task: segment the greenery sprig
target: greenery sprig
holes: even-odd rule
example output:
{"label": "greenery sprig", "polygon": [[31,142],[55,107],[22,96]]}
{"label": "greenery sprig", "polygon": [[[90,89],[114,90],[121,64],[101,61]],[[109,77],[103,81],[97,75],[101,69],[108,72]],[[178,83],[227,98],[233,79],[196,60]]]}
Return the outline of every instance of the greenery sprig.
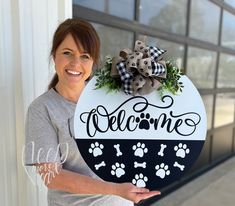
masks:
{"label": "greenery sprig", "polygon": [[[111,92],[116,92],[120,90],[122,86],[122,83],[120,77],[115,77],[111,76],[112,61],[112,57],[110,56],[106,56],[105,58],[105,62],[104,66],[96,70],[94,74],[97,78],[95,86],[95,89],[102,89],[100,88],[106,89],[108,93]],[[168,91],[175,95],[179,92],[182,92],[183,87],[184,87],[182,82],[178,80],[180,79],[180,78],[183,74],[177,66],[175,62],[170,60],[166,62],[167,75],[166,78],[158,78],[161,83],[160,89],[159,87],[157,91],[158,91],[161,97],[163,96],[166,91]]]}
{"label": "greenery sprig", "polygon": [[167,75],[165,79],[160,79],[159,81],[161,82],[161,86],[158,90],[160,94],[161,98],[163,96],[165,91],[169,91],[170,92],[174,95],[175,95],[180,91],[181,93],[184,86],[182,82],[178,80],[180,79],[180,78],[183,74],[177,66],[175,62],[170,60],[169,59],[166,63]]}
{"label": "greenery sprig", "polygon": [[105,58],[105,62],[104,66],[96,70],[94,74],[97,78],[95,86],[96,86],[96,89],[100,89],[101,88],[106,89],[108,93],[111,92],[116,92],[120,90],[122,85],[121,79],[118,77],[112,77],[111,75],[112,61],[112,57],[110,56],[106,56]]}

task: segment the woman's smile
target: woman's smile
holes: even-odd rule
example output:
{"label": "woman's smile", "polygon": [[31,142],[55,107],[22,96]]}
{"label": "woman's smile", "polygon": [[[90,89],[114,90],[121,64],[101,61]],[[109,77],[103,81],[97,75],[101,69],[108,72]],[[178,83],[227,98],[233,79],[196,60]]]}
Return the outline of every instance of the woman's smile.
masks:
{"label": "woman's smile", "polygon": [[77,77],[81,75],[81,72],[76,71],[68,69],[64,70],[70,75]]}

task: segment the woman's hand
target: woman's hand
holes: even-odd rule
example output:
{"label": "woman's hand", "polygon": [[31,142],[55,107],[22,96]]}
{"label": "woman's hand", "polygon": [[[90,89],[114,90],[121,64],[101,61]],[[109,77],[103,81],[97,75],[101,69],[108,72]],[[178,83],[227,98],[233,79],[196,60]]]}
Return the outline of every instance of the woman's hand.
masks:
{"label": "woman's hand", "polygon": [[145,188],[141,188],[137,187],[130,183],[121,183],[119,184],[115,184],[115,195],[117,195],[129,200],[135,203],[137,203],[141,201],[142,200],[147,199],[151,197],[156,195],[160,195],[161,194],[160,191],[149,191],[149,190]]}
{"label": "woman's hand", "polygon": [[130,183],[115,183],[102,181],[94,179],[90,177],[73,172],[72,171],[64,170],[61,165],[59,165],[56,163],[44,163],[36,165],[38,173],[40,174],[46,186],[50,189],[55,189],[77,194],[95,194],[112,195],[116,195],[131,201],[137,203],[142,200],[149,198],[156,195],[158,195],[161,193],[158,191],[150,191],[145,188],[140,188]]}

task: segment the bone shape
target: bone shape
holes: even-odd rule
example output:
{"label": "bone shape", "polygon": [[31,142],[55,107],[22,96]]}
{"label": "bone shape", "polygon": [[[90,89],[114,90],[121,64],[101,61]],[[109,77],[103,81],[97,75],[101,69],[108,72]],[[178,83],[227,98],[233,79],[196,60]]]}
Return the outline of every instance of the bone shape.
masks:
{"label": "bone shape", "polygon": [[114,144],[114,149],[115,147],[117,154],[116,152],[116,156],[121,156],[122,154],[122,152],[120,150],[120,144],[116,144],[115,146]]}
{"label": "bone shape", "polygon": [[145,168],[146,168],[146,162],[139,163],[135,161],[134,164],[134,168],[140,167]]}
{"label": "bone shape", "polygon": [[175,162],[173,166],[176,167],[178,167],[182,172],[184,170],[185,166],[180,164],[177,162]]}
{"label": "bone shape", "polygon": [[163,153],[165,149],[167,146],[168,145],[163,144],[159,145],[161,146],[160,151],[158,153],[159,156],[164,156],[164,153]]}
{"label": "bone shape", "polygon": [[95,169],[98,170],[100,167],[105,166],[106,166],[105,162],[103,161],[100,163],[95,165]]}

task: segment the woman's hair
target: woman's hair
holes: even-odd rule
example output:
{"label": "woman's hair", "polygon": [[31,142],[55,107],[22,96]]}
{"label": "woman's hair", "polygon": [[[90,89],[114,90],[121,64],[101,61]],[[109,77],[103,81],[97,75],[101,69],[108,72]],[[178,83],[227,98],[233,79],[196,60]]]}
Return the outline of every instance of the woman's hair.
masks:
{"label": "woman's hair", "polygon": [[[79,49],[81,45],[85,51],[91,56],[94,61],[94,65],[98,66],[99,62],[100,54],[100,40],[98,35],[94,28],[89,22],[79,19],[74,18],[72,19],[68,19],[61,23],[58,27],[54,34],[52,46],[50,54],[51,56],[55,57],[56,50],[69,33],[70,34],[71,34],[74,39],[77,46]],[[52,79],[49,85],[48,86],[48,90],[54,87],[55,87],[58,82],[58,76],[59,75],[55,74]]]}

